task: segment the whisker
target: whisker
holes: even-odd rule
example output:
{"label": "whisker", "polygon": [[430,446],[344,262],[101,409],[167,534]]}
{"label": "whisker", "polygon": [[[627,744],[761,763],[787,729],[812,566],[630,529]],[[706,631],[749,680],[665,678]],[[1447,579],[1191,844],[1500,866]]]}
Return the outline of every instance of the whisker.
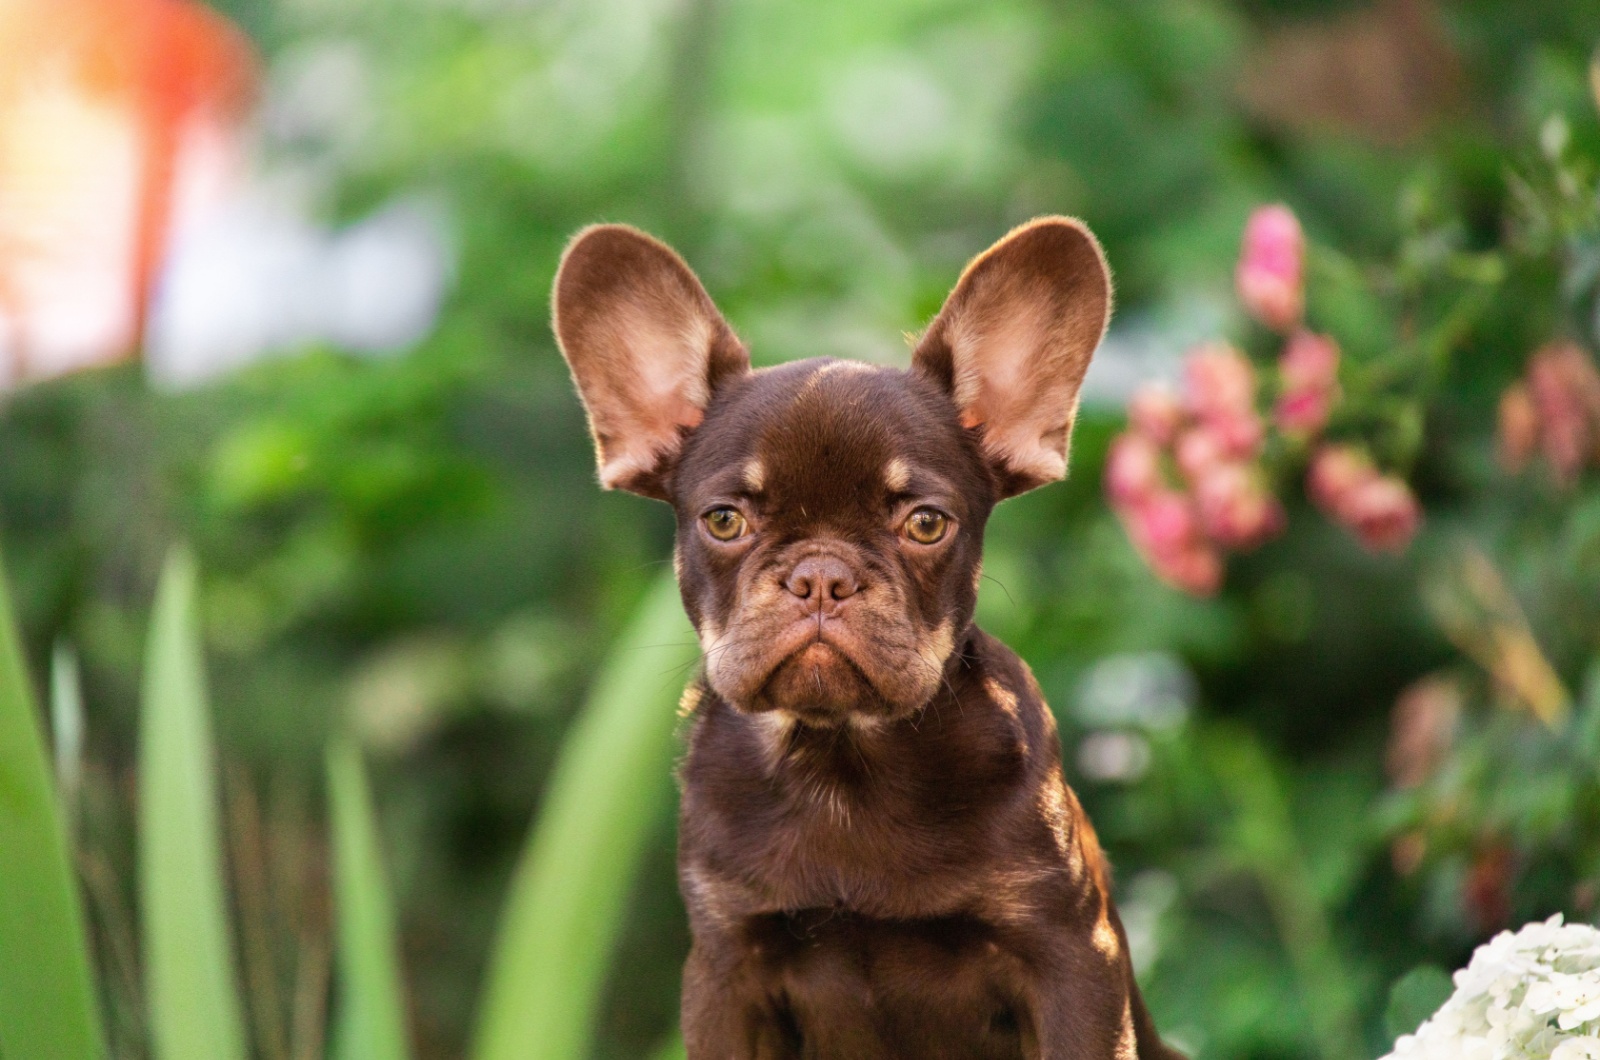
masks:
{"label": "whisker", "polygon": [[981,573],[981,578],[993,582],[1000,587],[1007,597],[1009,603],[1015,608],[1015,601],[1006,586],[996,578],[986,573]]}

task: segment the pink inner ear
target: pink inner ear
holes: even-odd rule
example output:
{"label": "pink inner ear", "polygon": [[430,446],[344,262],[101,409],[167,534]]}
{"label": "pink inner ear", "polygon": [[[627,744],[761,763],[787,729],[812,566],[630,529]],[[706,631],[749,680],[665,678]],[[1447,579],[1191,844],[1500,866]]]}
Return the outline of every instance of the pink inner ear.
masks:
{"label": "pink inner ear", "polygon": [[1020,477],[1037,482],[1056,480],[1065,474],[1065,429],[1072,416],[1081,371],[1075,371],[1072,352],[1063,340],[1052,302],[1011,298],[992,308],[1002,311],[985,320],[976,314],[954,321],[950,336],[956,365],[955,395],[963,427],[984,426],[983,446],[989,457]]}
{"label": "pink inner ear", "polygon": [[593,411],[601,436],[602,461],[601,480],[607,487],[626,486],[630,480],[655,471],[662,460],[674,454],[681,443],[682,431],[700,426],[709,394],[706,372],[707,355],[714,338],[714,323],[698,316],[676,319],[657,317],[631,306],[616,313],[610,323],[611,347],[621,354],[608,364],[603,398],[598,396]]}

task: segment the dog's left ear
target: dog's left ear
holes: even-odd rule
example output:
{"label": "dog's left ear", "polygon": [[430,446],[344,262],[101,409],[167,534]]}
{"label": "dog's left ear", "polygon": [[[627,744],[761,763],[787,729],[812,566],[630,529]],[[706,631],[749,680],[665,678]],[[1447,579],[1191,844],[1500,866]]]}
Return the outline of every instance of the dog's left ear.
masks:
{"label": "dog's left ear", "polygon": [[935,381],[951,395],[965,427],[980,431],[981,444],[1004,498],[1065,477],[1069,439],[1083,377],[1108,324],[1112,301],[1110,275],[1097,240],[1081,221],[1063,217],[1043,217],[1018,227],[970,263],[914,351],[913,370]]}

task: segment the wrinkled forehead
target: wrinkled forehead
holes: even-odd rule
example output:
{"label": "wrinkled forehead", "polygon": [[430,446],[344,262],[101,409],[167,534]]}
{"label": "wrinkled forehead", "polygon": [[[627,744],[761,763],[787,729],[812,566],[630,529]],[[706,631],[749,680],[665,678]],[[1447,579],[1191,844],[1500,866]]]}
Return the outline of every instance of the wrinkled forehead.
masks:
{"label": "wrinkled forehead", "polygon": [[956,506],[985,503],[989,487],[976,451],[959,425],[953,404],[934,385],[905,371],[851,361],[809,360],[751,373],[713,401],[703,425],[694,435],[679,467],[679,503],[695,503],[716,496],[752,495],[786,510],[821,515],[830,509],[880,507],[885,495],[937,495]]}

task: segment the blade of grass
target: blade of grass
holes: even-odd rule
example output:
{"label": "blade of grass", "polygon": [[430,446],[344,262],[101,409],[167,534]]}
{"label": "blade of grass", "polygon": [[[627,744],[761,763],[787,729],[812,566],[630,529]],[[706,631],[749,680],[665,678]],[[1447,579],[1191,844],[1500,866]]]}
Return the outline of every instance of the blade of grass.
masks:
{"label": "blade of grass", "polygon": [[169,556],[157,590],[144,674],[139,777],[140,893],[150,1025],[155,1056],[161,1060],[244,1060],[244,1036],[222,867],[214,755],[197,618],[195,565],[191,555],[180,547]]}
{"label": "blade of grass", "polygon": [[698,650],[670,575],[654,584],[605,664],[590,697],[566,741],[552,775],[544,805],[516,873],[487,978],[474,1053],[477,1060],[580,1060],[587,1055],[598,996],[648,829],[670,805],[670,768],[675,751],[676,701]]}
{"label": "blade of grass", "polygon": [[385,875],[369,787],[359,749],[346,737],[329,745],[326,763],[334,862],[334,901],[338,938],[339,1022],[334,1055],[341,1060],[404,1060],[410,1055],[407,1043],[404,1000],[392,903]]}
{"label": "blade of grass", "polygon": [[4,577],[0,571],[0,849],[5,861],[0,873],[0,965],[0,1056],[12,1058],[51,1057],[93,1058],[104,1055],[101,1020],[91,974],[83,911],[69,859],[66,833],[49,767],[46,747],[20,649]]}
{"label": "blade of grass", "polygon": [[53,650],[51,664],[50,702],[51,724],[54,746],[57,784],[69,836],[74,832],[82,770],[82,748],[84,736],[84,716],[79,665],[76,652],[67,641],[57,640]]}
{"label": "blade of grass", "polygon": [[686,1048],[680,1034],[674,1032],[657,1050],[653,1055],[653,1060],[687,1060]]}

